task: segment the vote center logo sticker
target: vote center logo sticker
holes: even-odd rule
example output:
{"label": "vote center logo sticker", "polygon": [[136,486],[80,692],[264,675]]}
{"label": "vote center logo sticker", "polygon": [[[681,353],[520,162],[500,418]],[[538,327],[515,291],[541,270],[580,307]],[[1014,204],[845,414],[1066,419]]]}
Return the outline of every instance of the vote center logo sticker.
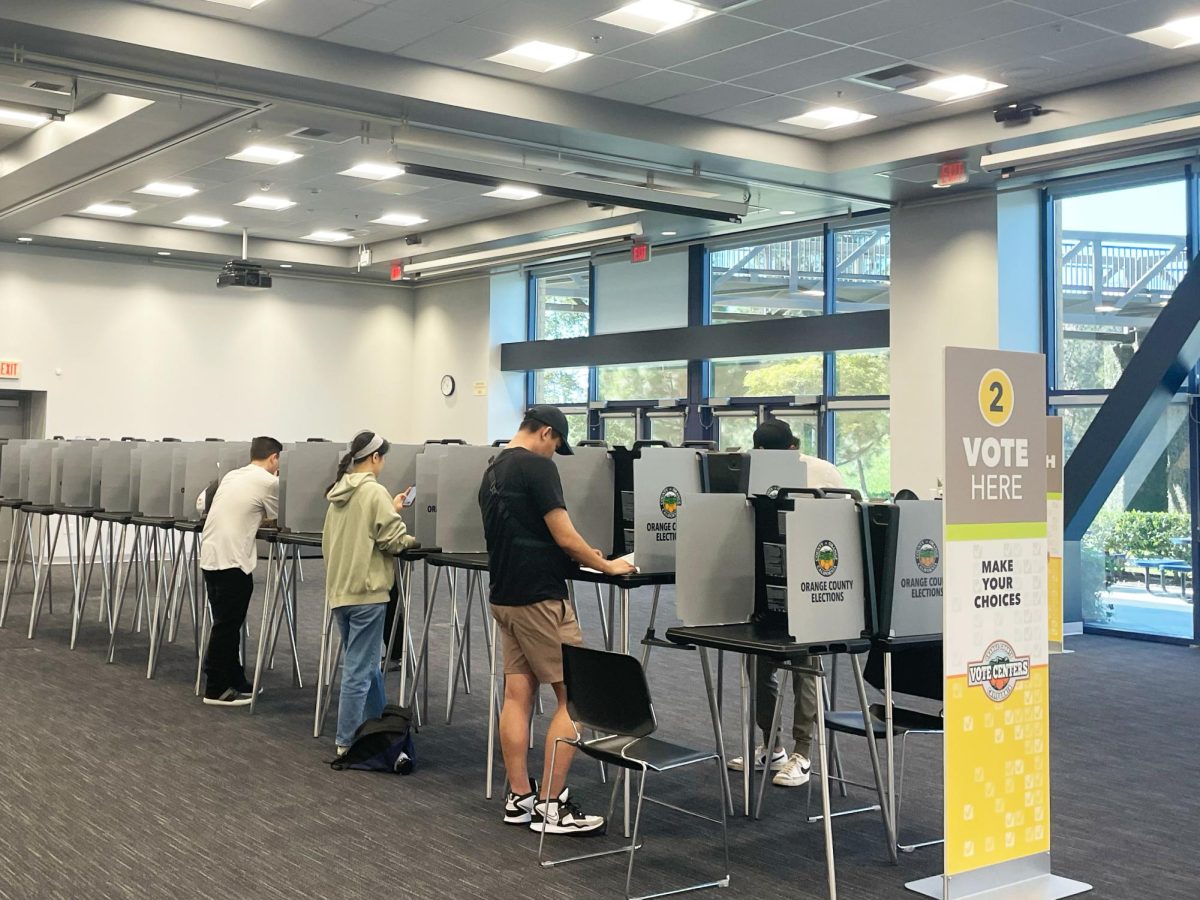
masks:
{"label": "vote center logo sticker", "polygon": [[932,539],[924,538],[917,543],[915,554],[915,562],[919,570],[925,574],[930,574],[936,570],[940,561],[940,552],[937,544]]}
{"label": "vote center logo sticker", "polygon": [[672,486],[667,486],[661,493],[659,499],[659,504],[660,510],[663,516],[668,519],[675,519],[679,509],[682,504],[682,495],[676,487]]}
{"label": "vote center logo sticker", "polygon": [[1018,657],[1011,644],[1003,640],[997,640],[989,644],[980,661],[968,665],[968,687],[980,687],[991,700],[998,703],[1007,699],[1013,692],[1018,682],[1029,678],[1030,657]]}
{"label": "vote center logo sticker", "polygon": [[814,554],[814,562],[817,573],[822,576],[827,577],[831,576],[837,571],[839,560],[838,551],[835,544],[829,540],[822,540],[816,547]]}
{"label": "vote center logo sticker", "polygon": [[1015,397],[1012,382],[1009,376],[1003,369],[992,368],[983,377],[980,383],[978,393],[978,402],[981,415],[988,424],[997,428],[1005,426],[1011,417],[1015,402]]}

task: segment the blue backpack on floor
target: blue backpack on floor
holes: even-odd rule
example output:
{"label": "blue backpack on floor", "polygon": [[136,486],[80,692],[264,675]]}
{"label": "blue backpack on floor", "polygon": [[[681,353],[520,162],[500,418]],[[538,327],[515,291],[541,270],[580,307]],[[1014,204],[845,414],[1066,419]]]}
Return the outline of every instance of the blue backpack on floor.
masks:
{"label": "blue backpack on floor", "polygon": [[332,768],[339,771],[349,769],[391,773],[407,775],[413,771],[415,760],[415,749],[411,733],[411,715],[408,709],[394,704],[388,704],[379,718],[367,720],[357,729],[347,754],[330,762]]}

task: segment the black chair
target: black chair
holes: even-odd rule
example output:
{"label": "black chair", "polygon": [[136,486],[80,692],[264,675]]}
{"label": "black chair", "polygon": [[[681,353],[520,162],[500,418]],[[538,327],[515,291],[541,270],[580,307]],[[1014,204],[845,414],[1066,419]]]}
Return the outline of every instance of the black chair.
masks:
{"label": "black chair", "polygon": [[[540,836],[538,852],[539,866],[546,867],[620,853],[629,853],[625,895],[630,900],[642,900],[712,887],[729,886],[729,862],[724,773],[719,756],[713,752],[697,751],[649,737],[658,728],[644,671],[638,660],[629,655],[563,644],[564,681],[567,695],[568,710],[577,730],[575,739],[558,738],[552,749],[551,767],[553,771],[559,743],[567,743],[596,760],[618,767],[619,775],[614,781],[607,821],[611,821],[621,780],[637,770],[641,772],[630,845],[555,861],[543,859],[544,831]],[[634,898],[630,892],[643,800],[721,825],[725,866],[725,876],[716,880]],[[719,820],[644,796],[645,781],[648,771],[660,773],[711,760],[717,768],[721,814]],[[580,728],[587,728],[604,736],[584,741]]]}
{"label": "black chair", "polygon": [[[941,702],[943,689],[942,650],[939,646],[907,650],[893,650],[892,692]],[[943,843],[942,839],[906,844],[900,840],[899,814],[903,795],[903,782],[907,737],[911,735],[944,735],[943,716],[896,704],[893,700],[892,735],[900,738],[899,769],[896,788],[894,824],[898,850],[906,852]],[[866,737],[861,711],[829,711],[825,717],[827,729],[833,732]],[[867,683],[883,694],[886,687],[884,669],[886,662],[883,648],[876,646],[870,651],[864,676]],[[869,705],[874,741],[887,740],[886,703],[882,702]]]}

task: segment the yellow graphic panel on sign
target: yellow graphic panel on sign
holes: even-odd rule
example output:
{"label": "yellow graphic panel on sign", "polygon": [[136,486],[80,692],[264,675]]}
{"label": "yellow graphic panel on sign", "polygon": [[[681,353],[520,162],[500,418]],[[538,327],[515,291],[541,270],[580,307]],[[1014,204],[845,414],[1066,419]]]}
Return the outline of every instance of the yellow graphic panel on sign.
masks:
{"label": "yellow graphic panel on sign", "polygon": [[1049,556],[1048,561],[1047,578],[1048,592],[1048,635],[1050,643],[1061,645],[1063,641],[1063,586],[1062,579],[1063,561],[1061,557]]}
{"label": "yellow graphic panel on sign", "polygon": [[980,383],[978,395],[980,411],[985,421],[995,427],[1003,427],[1009,420],[1015,405],[1015,398],[1012,382],[1008,374],[1003,369],[993,368],[986,373]]}
{"label": "yellow graphic panel on sign", "polygon": [[948,737],[953,739],[959,764],[946,770],[946,818],[948,838],[945,849],[946,873],[951,875],[1050,850],[1050,791],[1048,765],[1048,669],[1044,664],[1027,667],[1025,677],[1010,665],[1002,671],[984,671],[985,661],[966,675],[948,679],[945,716]]}

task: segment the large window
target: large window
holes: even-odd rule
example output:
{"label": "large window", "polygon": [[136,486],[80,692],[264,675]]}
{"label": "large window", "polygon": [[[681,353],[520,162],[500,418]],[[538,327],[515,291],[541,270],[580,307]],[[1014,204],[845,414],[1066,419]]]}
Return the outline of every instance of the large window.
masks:
{"label": "large window", "polygon": [[[841,472],[847,486],[857,490],[867,499],[888,499],[890,490],[890,415],[887,409],[833,410],[830,423],[834,433],[834,462]],[[932,485],[898,485],[897,488],[907,487],[925,496]]]}
{"label": "large window", "polygon": [[[553,340],[588,336],[591,331],[591,304],[590,269],[586,266],[578,269],[535,273],[531,279],[532,291],[532,336],[538,340]],[[558,404],[583,403],[588,402],[589,374],[586,367],[539,370],[534,375],[534,402]]]}
{"label": "large window", "polygon": [[842,351],[834,353],[835,377],[835,394],[839,396],[859,397],[864,396],[886,396],[890,394],[890,349],[885,348],[876,350],[854,351]]}
{"label": "large window", "polygon": [[818,395],[823,393],[823,375],[824,353],[810,353],[798,355],[768,356],[746,359],[717,359],[712,362],[712,395],[716,397],[744,397]]}
{"label": "large window", "polygon": [[819,315],[824,312],[824,260],[823,235],[817,234],[791,239],[716,250],[710,253],[711,324],[724,324],[769,318]]}
{"label": "large window", "polygon": [[1058,328],[1056,387],[1061,390],[1112,389],[1186,271],[1188,263],[1186,245],[1187,223],[1185,181],[1181,180],[1061,197],[1054,204],[1056,262],[1055,295]]}
{"label": "large window", "polygon": [[629,366],[598,366],[598,399],[604,401],[676,399],[687,397],[687,362],[666,362],[662,363],[651,363]]}
{"label": "large window", "polygon": [[887,309],[890,301],[890,226],[887,222],[874,225],[834,231],[836,266],[834,312],[839,313]]}

